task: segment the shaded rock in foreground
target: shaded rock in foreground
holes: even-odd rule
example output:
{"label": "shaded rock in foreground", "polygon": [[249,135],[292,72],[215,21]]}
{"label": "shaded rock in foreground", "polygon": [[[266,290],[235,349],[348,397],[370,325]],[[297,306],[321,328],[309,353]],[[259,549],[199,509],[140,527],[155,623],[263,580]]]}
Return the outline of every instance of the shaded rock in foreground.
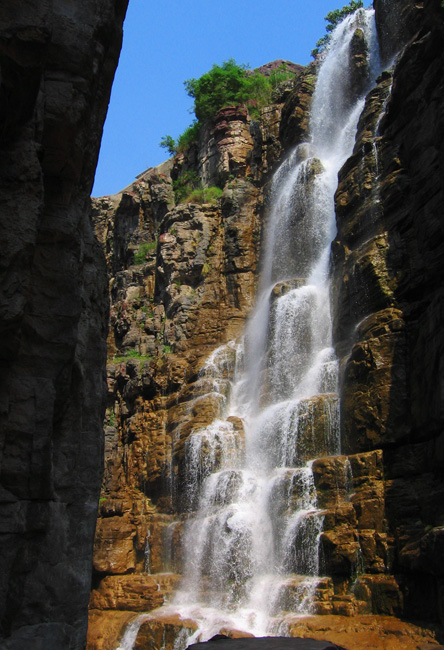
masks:
{"label": "shaded rock in foreground", "polygon": [[60,648],[79,650],[84,647],[91,571],[92,545],[102,472],[105,350],[108,305],[105,261],[89,220],[89,200],[105,115],[122,39],[122,26],[127,0],[100,0],[78,3],[60,1],[31,3],[1,0],[0,15],[0,239],[2,247],[0,266],[0,403],[1,484],[0,489],[0,646],[9,650]]}
{"label": "shaded rock in foreground", "polygon": [[346,650],[340,646],[334,644],[327,641],[319,641],[312,639],[299,638],[279,637],[238,638],[234,639],[226,637],[222,635],[217,635],[208,641],[203,643],[189,645],[189,648],[197,649],[220,650]]}

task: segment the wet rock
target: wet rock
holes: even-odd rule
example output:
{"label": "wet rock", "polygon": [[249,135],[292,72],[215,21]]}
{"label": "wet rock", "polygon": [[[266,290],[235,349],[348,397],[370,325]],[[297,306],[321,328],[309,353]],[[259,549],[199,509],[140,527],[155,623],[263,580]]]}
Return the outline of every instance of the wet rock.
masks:
{"label": "wet rock", "polygon": [[313,458],[319,454],[326,454],[333,453],[335,444],[335,427],[337,423],[337,415],[338,399],[336,395],[321,395],[305,400],[301,400],[300,404],[298,420],[298,434],[296,444],[295,456],[298,464],[302,463]]}
{"label": "wet rock", "polygon": [[136,616],[134,612],[129,611],[111,610],[99,610],[95,609],[90,611],[88,625],[87,644],[88,650],[106,650],[116,644],[123,634],[125,629]]}
{"label": "wet rock", "polygon": [[315,85],[315,69],[310,65],[300,76],[294,89],[284,104],[282,111],[282,117],[280,127],[280,137],[285,147],[293,147],[302,142],[306,142],[308,138],[309,116],[309,110]]}
{"label": "wet rock", "polygon": [[406,42],[410,40],[418,30],[424,19],[422,2],[411,3],[406,0],[395,0],[390,6],[383,0],[376,0],[374,5],[380,43],[380,47],[383,63],[386,64],[396,55]]}
{"label": "wet rock", "polygon": [[167,650],[174,650],[175,642],[179,634],[185,637],[190,637],[197,628],[196,622],[188,619],[184,619],[178,616],[163,616],[156,619],[157,618],[143,622],[139,630],[134,646],[135,650],[143,650],[148,647],[157,650],[164,648]]}
{"label": "wet rock", "polygon": [[307,636],[308,638],[323,639],[327,638],[349,650],[360,650],[364,647],[374,650],[379,650],[385,643],[395,650],[417,650],[418,645],[422,643],[427,644],[430,650],[437,642],[433,632],[392,617],[382,616],[374,617],[363,615],[356,615],[352,617],[346,617],[339,615],[331,616],[310,616],[289,621],[290,632],[291,636]]}
{"label": "wet rock", "polygon": [[368,45],[366,42],[364,33],[362,29],[359,28],[354,31],[350,46],[350,66],[351,86],[354,92],[358,96],[362,94],[368,87],[370,79],[369,76],[370,74],[368,56]]}
{"label": "wet rock", "polygon": [[[393,3],[376,2],[376,18],[380,28],[383,58],[388,59],[403,40],[408,41],[391,73],[384,73],[368,97],[359,125],[355,150],[340,172],[336,200],[338,235],[333,247],[335,274],[333,293],[334,335],[341,362],[341,416],[344,452],[384,449],[385,491],[370,485],[355,502],[357,515],[361,516],[362,552],[371,571],[378,573],[387,561],[394,564],[402,597],[393,606],[396,611],[419,612],[435,620],[442,619],[442,612],[426,594],[441,591],[441,577],[432,578],[425,567],[434,565],[434,543],[428,544],[427,533],[442,525],[442,482],[437,473],[443,409],[437,382],[428,378],[440,376],[437,359],[441,358],[443,313],[439,270],[443,257],[443,235],[438,223],[443,199],[441,164],[442,146],[442,80],[437,69],[442,63],[442,21],[438,19],[438,5],[431,2],[413,4],[400,1]],[[385,524],[380,525],[385,501]],[[420,582],[428,588],[413,587]]]}

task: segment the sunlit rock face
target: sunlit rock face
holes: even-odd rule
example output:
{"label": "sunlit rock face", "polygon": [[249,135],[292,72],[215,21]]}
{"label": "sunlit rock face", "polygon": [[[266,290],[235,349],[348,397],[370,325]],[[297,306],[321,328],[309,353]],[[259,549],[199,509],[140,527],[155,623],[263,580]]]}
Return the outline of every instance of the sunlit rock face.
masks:
{"label": "sunlit rock face", "polygon": [[1,371],[1,473],[0,506],[1,531],[0,646],[13,650],[27,647],[83,649],[85,641],[93,540],[103,461],[102,424],[105,392],[104,373],[108,302],[105,260],[89,220],[88,207],[103,124],[120,48],[126,1],[98,0],[82,3],[60,1],[29,3],[4,0],[0,8],[0,236],[2,244],[0,293]]}
{"label": "sunlit rock face", "polygon": [[[439,602],[443,585],[439,561],[443,523],[441,363],[442,349],[441,278],[443,247],[440,215],[443,207],[442,9],[435,3],[380,2],[376,5],[383,65],[402,43],[407,45],[393,69],[382,72],[362,103],[354,149],[340,170],[335,202],[337,233],[332,244],[330,288],[334,346],[339,364],[325,356],[321,394],[300,397],[297,407],[291,403],[293,387],[287,381],[309,353],[312,335],[300,308],[310,314],[314,298],[305,276],[319,229],[281,239],[270,262],[271,276],[289,250],[294,252],[288,277],[278,277],[270,292],[271,309],[257,401],[264,410],[280,397],[288,406],[284,417],[275,419],[272,407],[257,425],[257,439],[263,437],[263,464],[291,459],[292,469],[284,468],[269,489],[273,519],[285,539],[293,531],[283,526],[299,503],[309,512],[305,529],[319,541],[317,557],[304,558],[304,539],[297,524],[282,570],[292,574],[273,591],[274,614],[286,612],[286,634],[326,638],[351,649],[389,644],[408,649],[434,641],[432,633],[392,618],[400,616],[442,624]],[[215,548],[237,532],[235,522],[218,514],[254,479],[241,471],[251,437],[245,418],[225,415],[243,353],[238,343],[254,304],[264,258],[258,262],[274,206],[270,186],[273,172],[290,151],[308,139],[316,68],[298,69],[294,84],[254,121],[243,108],[228,107],[206,126],[196,147],[157,168],[146,171],[120,194],[93,200],[92,214],[110,269],[111,316],[108,343],[108,397],[105,424],[106,464],[95,545],[89,650],[107,650],[128,630],[134,632],[133,647],[172,647],[195,633],[196,620],[165,611],[138,620],[139,613],[153,610],[164,596],[167,602],[193,563],[188,534],[195,520],[195,544],[207,519],[194,519],[198,507],[214,507],[218,527],[201,558],[199,596],[221,603],[211,591]],[[351,35],[351,78],[344,103],[357,98],[369,82],[368,46],[359,25]],[[177,179],[192,170],[208,186],[216,183],[224,190],[219,201],[182,202],[177,199]],[[250,573],[250,560],[245,539],[238,556],[224,555],[226,575],[217,575],[218,584],[239,584],[237,598]],[[309,194],[326,168],[310,151],[311,143],[300,148]],[[310,618],[295,617],[300,601],[310,598]],[[316,574],[321,575],[310,591],[299,573]],[[399,8],[397,33],[383,31]],[[342,440],[325,438],[325,430],[337,430],[340,420]],[[283,446],[274,432],[285,427],[288,434]],[[339,401],[333,375],[339,365]],[[287,331],[287,347],[274,342]],[[153,599],[151,578],[159,585],[159,594]],[[228,635],[243,634],[234,626],[226,628]],[[305,208],[299,196],[292,196],[298,207]],[[296,329],[301,345],[292,345]]]}
{"label": "sunlit rock face", "polygon": [[[291,92],[286,87],[276,103],[261,110],[257,121],[252,120],[245,108],[230,108],[219,112],[213,124],[206,125],[197,148],[139,176],[135,183],[117,195],[93,199],[92,216],[107,258],[110,275],[111,318],[108,340],[108,402],[105,431],[106,464],[94,553],[95,586],[91,603],[90,648],[100,648],[100,636],[112,621],[124,620],[129,601],[109,600],[105,608],[102,590],[119,592],[129,573],[152,572],[167,596],[178,580],[163,580],[166,571],[183,572],[183,519],[193,503],[193,491],[185,476],[187,463],[198,453],[200,481],[222,461],[220,444],[206,433],[191,447],[190,435],[207,427],[223,413],[235,369],[236,352],[231,342],[240,336],[254,302],[266,188],[266,184],[282,150],[279,134],[281,112]],[[218,184],[224,189],[218,202],[179,202],[173,190],[180,175],[191,171],[199,175],[205,187]],[[242,453],[245,438],[241,419],[227,418],[224,435],[232,440],[233,453]],[[115,576],[115,582],[103,582],[106,575]],[[211,361],[213,351],[222,345],[220,353]],[[297,80],[302,68],[294,65]],[[309,87],[303,98],[309,105]],[[113,615],[109,603],[115,602]]]}

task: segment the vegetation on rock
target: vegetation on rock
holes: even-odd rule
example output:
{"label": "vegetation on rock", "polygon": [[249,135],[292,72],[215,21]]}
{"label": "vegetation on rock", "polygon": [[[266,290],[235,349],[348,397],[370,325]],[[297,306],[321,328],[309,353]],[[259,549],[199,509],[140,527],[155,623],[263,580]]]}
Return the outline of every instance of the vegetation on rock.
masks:
{"label": "vegetation on rock", "polygon": [[209,203],[216,203],[223,193],[222,189],[216,186],[212,186],[207,188],[204,187],[193,190],[190,195],[189,194],[183,202],[192,203],[196,203],[200,204]]}
{"label": "vegetation on rock", "polygon": [[173,181],[173,187],[175,198],[176,203],[186,202],[186,197],[190,195],[192,192],[200,187],[200,180],[196,172],[192,170],[183,171],[176,180]]}
{"label": "vegetation on rock", "polygon": [[356,10],[364,7],[363,0],[350,0],[349,4],[341,8],[343,9],[337,9],[328,13],[324,18],[328,23],[326,27],[327,33],[317,41],[316,46],[311,52],[311,56],[315,58],[325,49],[329,42],[333,31],[338,24],[347,16],[355,12]]}
{"label": "vegetation on rock", "polygon": [[200,204],[207,203],[215,203],[222,195],[222,189],[216,186],[207,187],[203,187],[197,173],[192,170],[188,170],[181,173],[177,180],[173,181],[173,186],[176,203],[196,203]]}
{"label": "vegetation on rock", "polygon": [[248,71],[246,64],[237,64],[235,60],[231,58],[220,65],[214,64],[210,71],[204,74],[198,79],[192,78],[185,81],[184,85],[188,95],[194,99],[194,111],[196,118],[193,122],[176,141],[169,135],[164,136],[159,144],[168,150],[171,155],[185,150],[194,142],[198,140],[201,125],[207,120],[212,119],[219,110],[230,105],[236,105],[247,104],[249,112],[256,116],[259,108],[268,105],[272,102],[273,93],[284,83],[294,79],[294,71],[287,69],[285,63],[267,75],[257,71]]}
{"label": "vegetation on rock", "polygon": [[155,250],[157,245],[157,240],[154,241],[141,243],[138,249],[134,254],[134,264],[137,265],[143,264],[146,261],[148,253],[149,253]]}

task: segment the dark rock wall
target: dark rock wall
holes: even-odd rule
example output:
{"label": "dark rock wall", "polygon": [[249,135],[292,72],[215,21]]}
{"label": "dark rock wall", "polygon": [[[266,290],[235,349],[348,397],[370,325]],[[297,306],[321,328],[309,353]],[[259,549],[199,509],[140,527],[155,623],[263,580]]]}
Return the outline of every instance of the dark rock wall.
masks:
{"label": "dark rock wall", "polygon": [[[396,576],[404,597],[404,616],[443,621],[444,576],[440,559],[444,542],[444,436],[443,366],[444,296],[443,290],[444,234],[442,217],[444,212],[444,86],[442,72],[444,61],[444,10],[436,0],[423,3],[375,2],[379,18],[390,5],[393,13],[385,22],[396,19],[400,33],[412,37],[397,59],[393,75],[385,73],[368,97],[353,156],[342,169],[336,198],[338,234],[333,246],[335,339],[342,362],[342,424],[344,449],[347,453],[383,449],[384,460],[386,513],[393,557],[387,568]],[[382,29],[382,50],[387,53],[394,44]]]}
{"label": "dark rock wall", "polygon": [[107,310],[107,282],[104,258],[88,219],[89,198],[111,86],[120,50],[126,0],[42,0],[37,3],[2,0],[0,11],[0,229],[2,252],[0,263],[0,382],[0,523],[0,647],[11,649],[63,648],[73,650],[85,647],[86,614],[90,585],[92,545],[102,471],[105,349]]}

